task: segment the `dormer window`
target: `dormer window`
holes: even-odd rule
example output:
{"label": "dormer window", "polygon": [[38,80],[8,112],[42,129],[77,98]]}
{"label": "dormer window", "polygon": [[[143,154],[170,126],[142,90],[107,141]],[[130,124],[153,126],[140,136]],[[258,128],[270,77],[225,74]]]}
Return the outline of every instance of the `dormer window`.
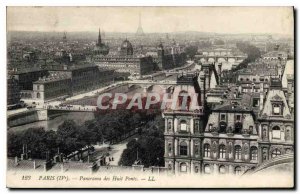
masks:
{"label": "dormer window", "polygon": [[280,104],[273,104],[273,115],[282,115],[281,106]]}
{"label": "dormer window", "polygon": [[212,124],[209,124],[209,131],[212,131]]}
{"label": "dormer window", "polygon": [[220,119],[221,121],[225,121],[226,119],[226,114],[221,114],[221,118]]}
{"label": "dormer window", "polygon": [[259,105],[259,99],[255,99],[254,97],[253,102],[253,107],[258,107]]}
{"label": "dormer window", "polygon": [[241,121],[241,115],[236,115],[236,119],[237,123],[239,121]]}

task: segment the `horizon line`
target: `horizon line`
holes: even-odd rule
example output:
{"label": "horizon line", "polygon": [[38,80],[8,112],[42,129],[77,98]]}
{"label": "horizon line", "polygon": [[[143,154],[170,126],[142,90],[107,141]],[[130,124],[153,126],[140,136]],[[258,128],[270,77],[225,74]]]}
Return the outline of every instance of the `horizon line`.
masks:
{"label": "horizon line", "polygon": [[[191,32],[198,33],[217,34],[236,35],[258,35],[281,35],[290,36],[294,34],[275,33],[259,32],[252,33],[250,32],[236,32],[228,33],[216,32],[198,31],[174,31],[172,32],[144,32],[144,34],[162,34],[181,33],[193,33]],[[70,33],[84,33],[89,32],[98,33],[98,31],[68,31],[64,30],[60,31],[49,31],[31,30],[7,30],[7,34],[9,32],[31,32],[50,33],[65,33],[63,32]],[[104,30],[105,34],[110,33],[135,34],[137,33],[135,32],[127,32],[117,31],[119,32],[113,31],[105,31]]]}

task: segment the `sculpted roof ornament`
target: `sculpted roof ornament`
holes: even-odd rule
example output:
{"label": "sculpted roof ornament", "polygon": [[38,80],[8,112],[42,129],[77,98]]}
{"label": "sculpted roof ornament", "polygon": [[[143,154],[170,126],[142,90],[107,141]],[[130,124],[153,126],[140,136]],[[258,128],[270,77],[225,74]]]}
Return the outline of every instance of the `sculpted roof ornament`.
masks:
{"label": "sculpted roof ornament", "polygon": [[266,113],[265,113],[261,116],[263,118],[267,118],[268,117]]}
{"label": "sculpted roof ornament", "polygon": [[273,96],[271,100],[276,101],[282,101],[282,98],[277,94],[274,96]]}

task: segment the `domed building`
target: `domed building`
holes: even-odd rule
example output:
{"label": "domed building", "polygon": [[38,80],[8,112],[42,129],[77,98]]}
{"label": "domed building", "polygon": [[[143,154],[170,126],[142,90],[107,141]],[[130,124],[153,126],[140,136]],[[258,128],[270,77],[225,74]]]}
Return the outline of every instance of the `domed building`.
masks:
{"label": "domed building", "polygon": [[99,28],[98,40],[96,44],[96,47],[94,49],[94,54],[97,55],[107,55],[109,52],[109,47],[103,43],[102,43],[100,30]]}
{"label": "domed building", "polygon": [[137,77],[147,74],[151,73],[153,71],[154,67],[153,58],[150,56],[145,56],[136,54],[134,55],[133,51],[133,47],[131,43],[126,38],[122,43],[118,49],[118,54],[109,54],[105,56],[103,55],[93,55],[91,60],[97,65],[101,68],[107,69],[114,70],[119,73],[124,74],[128,74]]}
{"label": "domed building", "polygon": [[127,37],[126,40],[123,41],[120,48],[120,55],[124,56],[133,55],[133,47],[131,43],[127,40]]}

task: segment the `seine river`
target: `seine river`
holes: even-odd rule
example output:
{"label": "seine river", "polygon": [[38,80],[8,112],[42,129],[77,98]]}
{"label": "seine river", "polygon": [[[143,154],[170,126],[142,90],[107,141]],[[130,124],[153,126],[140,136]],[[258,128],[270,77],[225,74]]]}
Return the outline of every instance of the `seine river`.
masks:
{"label": "seine river", "polygon": [[[65,112],[58,116],[49,120],[45,121],[39,121],[9,128],[9,130],[16,131],[20,131],[25,130],[29,128],[36,127],[42,127],[46,130],[52,130],[56,131],[59,125],[61,125],[65,120],[69,120],[69,119],[73,120],[79,125],[83,124],[86,121],[91,120],[95,118],[93,112]],[[136,93],[141,93],[144,91],[143,88],[138,87],[134,87],[130,89],[125,89],[121,87],[120,88],[114,89],[110,92],[122,92],[126,93],[128,97],[132,96]],[[96,106],[97,98],[98,97],[87,97],[89,98],[85,98],[78,100],[74,101],[70,104],[81,105],[89,105]],[[162,90],[160,86],[155,86],[151,88],[152,92],[162,92]],[[167,79],[173,80],[175,76],[173,76]],[[162,77],[164,78],[160,78],[161,80],[166,79],[166,77]]]}
{"label": "seine river", "polygon": [[72,119],[73,120],[79,125],[84,123],[85,121],[94,119],[94,113],[90,112],[68,112],[61,114],[61,115],[47,121],[39,121],[23,125],[9,128],[9,130],[18,131],[26,130],[27,129],[33,127],[42,127],[46,130],[51,130],[51,129],[56,131],[59,125],[60,125],[66,120]]}

